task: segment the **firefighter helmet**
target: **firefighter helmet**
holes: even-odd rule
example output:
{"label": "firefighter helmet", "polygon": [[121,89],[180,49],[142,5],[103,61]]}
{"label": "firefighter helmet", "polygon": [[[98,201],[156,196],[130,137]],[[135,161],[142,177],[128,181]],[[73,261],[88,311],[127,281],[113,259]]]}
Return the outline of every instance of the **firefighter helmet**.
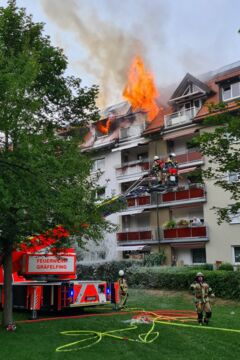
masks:
{"label": "firefighter helmet", "polygon": [[172,157],[176,157],[176,154],[174,153],[170,153],[169,156]]}
{"label": "firefighter helmet", "polygon": [[124,271],[123,270],[119,270],[119,275],[120,277],[124,276]]}
{"label": "firefighter helmet", "polygon": [[158,155],[154,156],[154,160],[158,160],[160,158],[157,156]]}

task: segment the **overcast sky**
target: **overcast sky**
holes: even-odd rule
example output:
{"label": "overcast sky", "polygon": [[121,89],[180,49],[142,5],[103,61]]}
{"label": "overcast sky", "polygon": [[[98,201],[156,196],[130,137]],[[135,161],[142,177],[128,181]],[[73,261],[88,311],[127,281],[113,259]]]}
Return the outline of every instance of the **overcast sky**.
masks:
{"label": "overcast sky", "polygon": [[[82,78],[84,86],[99,84],[101,92],[101,105],[109,105],[122,100],[122,91],[127,79],[127,71],[134,55],[141,54],[147,67],[154,74],[158,88],[163,88],[173,83],[178,83],[188,71],[195,76],[240,60],[240,35],[237,31],[240,27],[240,0],[234,0],[70,0],[17,0],[17,6],[26,8],[28,13],[32,13],[34,21],[40,21],[46,23],[45,32],[51,37],[53,44],[62,47],[69,60],[69,67],[68,74],[73,74]],[[0,5],[5,6],[8,0],[0,0]]]}

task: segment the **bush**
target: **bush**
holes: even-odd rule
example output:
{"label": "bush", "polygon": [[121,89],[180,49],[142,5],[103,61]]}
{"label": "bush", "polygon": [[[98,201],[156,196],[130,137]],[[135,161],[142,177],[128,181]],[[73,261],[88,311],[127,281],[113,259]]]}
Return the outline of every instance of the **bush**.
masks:
{"label": "bush", "polygon": [[218,270],[233,271],[234,269],[232,264],[228,263],[223,263],[219,266]]}
{"label": "bush", "polygon": [[148,255],[146,255],[143,261],[143,265],[146,266],[152,266],[163,265],[164,261],[166,260],[166,256],[164,251],[162,251],[158,253],[152,253]]}
{"label": "bush", "polygon": [[[240,271],[212,270],[212,264],[205,264],[200,266],[184,267],[154,266],[143,266],[143,262],[138,260],[123,260],[121,261],[117,261],[101,263],[90,265],[79,264],[77,267],[78,276],[79,280],[104,280],[110,282],[116,281],[118,277],[118,270],[124,269],[129,286],[133,288],[159,289],[180,290],[189,290],[191,283],[195,280],[196,272],[199,271],[204,270],[205,279],[212,288],[216,296],[229,299],[235,299],[240,300]],[[211,270],[207,270],[206,267],[211,268]]]}
{"label": "bush", "polygon": [[118,273],[121,268],[126,274],[129,267],[135,268],[135,266],[142,266],[143,264],[141,260],[123,260],[121,261],[103,262],[99,263],[89,264],[81,264],[81,263],[77,265],[77,276],[79,280],[104,280],[110,282],[116,281],[118,277]]}
{"label": "bush", "polygon": [[177,225],[175,220],[172,219],[170,220],[164,224],[163,225],[164,228],[167,229],[171,229],[176,228],[176,224]]}

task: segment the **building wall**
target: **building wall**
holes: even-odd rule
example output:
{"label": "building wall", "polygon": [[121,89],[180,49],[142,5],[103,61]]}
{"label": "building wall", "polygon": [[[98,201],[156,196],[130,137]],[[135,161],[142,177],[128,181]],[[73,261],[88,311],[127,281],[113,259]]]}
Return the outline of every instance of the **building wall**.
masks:
{"label": "building wall", "polygon": [[206,185],[208,200],[204,207],[204,217],[206,222],[208,226],[209,236],[209,241],[206,246],[206,261],[209,263],[214,263],[217,261],[228,262],[233,263],[232,252],[232,246],[240,245],[240,224],[230,224],[225,222],[220,225],[217,224],[217,217],[215,213],[211,208],[215,206],[225,207],[230,202],[230,198],[229,193],[223,191],[221,188],[214,185],[213,181],[207,181]]}
{"label": "building wall", "polygon": [[[218,226],[217,220],[217,216],[212,208],[213,206],[220,207],[225,207],[232,202],[230,199],[230,193],[225,191],[218,186],[214,185],[214,180],[206,180],[207,201],[204,207],[204,217],[205,221],[208,226],[209,237],[209,241],[206,245],[206,259],[207,263],[215,263],[218,261],[233,263],[233,246],[240,246],[240,224],[230,224],[225,222]],[[214,165],[209,163],[207,158],[205,158],[205,164],[204,168]],[[206,130],[213,132],[215,128],[213,127]]]}

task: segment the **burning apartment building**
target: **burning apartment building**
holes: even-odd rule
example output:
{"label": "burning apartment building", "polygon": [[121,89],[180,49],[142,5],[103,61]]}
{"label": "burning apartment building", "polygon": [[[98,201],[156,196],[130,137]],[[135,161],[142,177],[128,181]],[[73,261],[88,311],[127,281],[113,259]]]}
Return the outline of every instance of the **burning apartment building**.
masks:
{"label": "burning apartment building", "polygon": [[191,140],[198,133],[204,132],[202,122],[209,114],[207,103],[227,102],[228,106],[220,111],[236,112],[239,108],[240,88],[240,63],[235,63],[199,78],[188,73],[175,88],[166,106],[161,106],[161,97],[156,88],[153,77],[144,67],[142,60],[138,56],[130,69],[128,83],[123,92],[124,102],[107,108],[102,112],[100,121],[91,125],[81,151],[90,152],[93,160],[93,173],[101,169],[99,181],[99,196],[107,198],[117,194],[125,194],[128,188],[137,180],[150,172],[154,156],[165,159],[171,151],[175,153],[179,168],[179,181],[177,186],[164,192],[142,193],[127,197],[127,209],[109,216],[109,220],[118,225],[118,231],[113,234],[106,234],[106,238],[99,251],[94,250],[100,257],[110,259],[133,257],[142,257],[145,252],[153,252],[164,251],[166,256],[166,264],[170,265],[174,258],[174,264],[183,265],[223,262],[229,262],[236,265],[240,263],[240,215],[235,217],[232,222],[218,225],[215,213],[211,210],[213,206],[220,206],[228,203],[229,196],[210,181],[204,182],[201,176],[201,169],[207,167],[208,159],[203,157],[198,148],[191,147]]}

